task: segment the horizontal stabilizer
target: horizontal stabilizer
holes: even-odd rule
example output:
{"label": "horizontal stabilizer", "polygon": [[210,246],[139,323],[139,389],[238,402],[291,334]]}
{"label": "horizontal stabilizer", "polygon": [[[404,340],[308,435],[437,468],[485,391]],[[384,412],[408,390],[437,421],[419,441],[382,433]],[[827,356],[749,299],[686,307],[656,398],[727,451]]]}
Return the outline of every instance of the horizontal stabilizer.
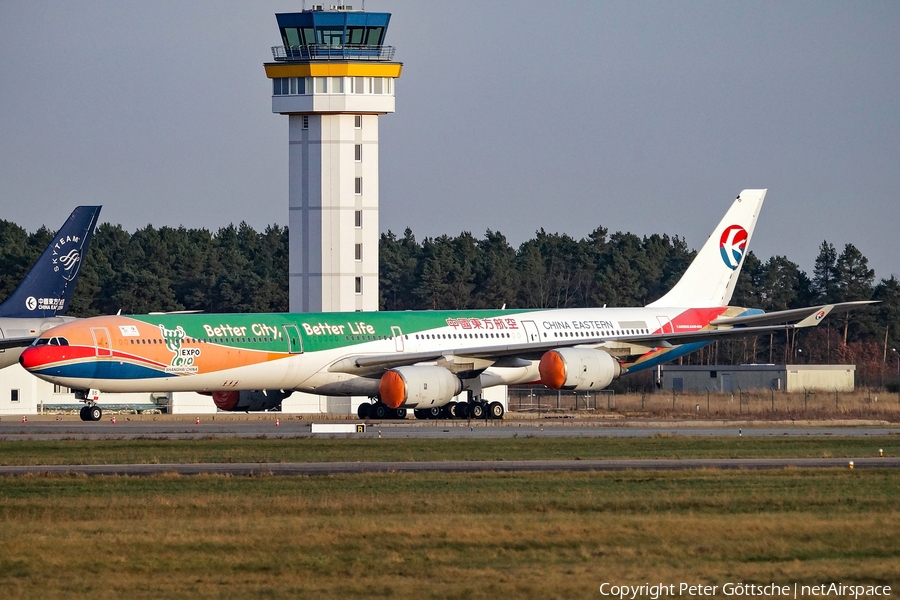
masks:
{"label": "horizontal stabilizer", "polygon": [[23,348],[31,345],[37,337],[35,334],[35,336],[6,338],[0,338],[0,350],[5,350],[15,348]]}
{"label": "horizontal stabilizer", "polygon": [[855,301],[779,311],[742,316],[721,318],[713,320],[710,324],[714,326],[727,326],[758,327],[791,323],[796,327],[807,327],[816,325],[827,315],[831,313],[837,314],[876,303],[878,301]]}

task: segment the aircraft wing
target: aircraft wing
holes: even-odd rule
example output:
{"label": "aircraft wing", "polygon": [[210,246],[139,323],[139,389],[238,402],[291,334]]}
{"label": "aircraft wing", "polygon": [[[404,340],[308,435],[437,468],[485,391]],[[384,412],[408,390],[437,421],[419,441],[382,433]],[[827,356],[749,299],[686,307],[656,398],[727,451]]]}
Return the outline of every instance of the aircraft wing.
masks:
{"label": "aircraft wing", "polygon": [[38,336],[39,335],[33,335],[35,336],[24,337],[0,338],[0,350],[15,348],[22,348],[31,345]]}
{"label": "aircraft wing", "polygon": [[613,338],[594,337],[558,339],[537,342],[448,349],[414,353],[390,353],[348,356],[334,363],[329,367],[328,371],[363,376],[380,374],[392,368],[430,362],[470,360],[486,361],[497,366],[524,366],[529,361],[539,360],[545,352],[561,347],[596,347],[608,342],[631,343],[651,348],[658,347],[668,348],[683,344],[711,341],[727,338],[755,336],[818,325],[825,316],[833,312],[843,312],[873,303],[872,301],[859,301],[757,314],[748,316],[716,319],[710,323],[711,328],[679,333],[656,333]]}

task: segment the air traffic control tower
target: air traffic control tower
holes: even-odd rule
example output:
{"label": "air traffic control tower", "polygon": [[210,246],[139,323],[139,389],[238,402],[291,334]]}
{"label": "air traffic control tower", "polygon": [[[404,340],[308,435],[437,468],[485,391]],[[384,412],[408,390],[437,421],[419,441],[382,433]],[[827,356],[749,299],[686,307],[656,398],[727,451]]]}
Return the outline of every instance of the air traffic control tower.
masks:
{"label": "air traffic control tower", "polygon": [[266,75],[273,82],[272,111],[289,116],[289,176],[290,308],[291,312],[378,311],[378,246],[379,242],[378,117],[395,111],[394,82],[400,76],[402,64],[393,61],[394,48],[383,44],[390,19],[390,13],[369,13],[344,5],[313,5],[312,10],[276,15],[283,46],[272,47],[273,61],[265,64]]}

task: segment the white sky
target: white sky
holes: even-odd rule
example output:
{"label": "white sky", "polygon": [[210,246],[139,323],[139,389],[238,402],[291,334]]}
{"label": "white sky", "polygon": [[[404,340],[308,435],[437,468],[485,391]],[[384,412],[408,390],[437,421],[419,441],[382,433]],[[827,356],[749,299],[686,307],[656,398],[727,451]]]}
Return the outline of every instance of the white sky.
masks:
{"label": "white sky", "polygon": [[[782,253],[810,272],[821,241],[859,246],[880,279],[900,272],[896,244],[900,205],[893,195],[900,185],[900,2],[581,2],[368,0],[366,10],[393,12],[386,40],[405,67],[396,88],[397,113],[380,118],[381,229],[401,233],[408,225],[418,237],[500,230],[516,246],[542,228],[581,238],[598,226],[639,234],[662,233],[681,236],[698,249],[741,188],[770,188],[751,248],[763,259]],[[259,230],[272,223],[287,225],[287,118],[271,113],[271,86],[262,69],[279,39],[274,13],[301,10],[302,1],[178,0],[0,0],[0,216],[32,231],[44,224],[55,230],[76,204],[104,204],[101,220],[122,224],[129,232],[148,224],[211,228],[245,221]]]}

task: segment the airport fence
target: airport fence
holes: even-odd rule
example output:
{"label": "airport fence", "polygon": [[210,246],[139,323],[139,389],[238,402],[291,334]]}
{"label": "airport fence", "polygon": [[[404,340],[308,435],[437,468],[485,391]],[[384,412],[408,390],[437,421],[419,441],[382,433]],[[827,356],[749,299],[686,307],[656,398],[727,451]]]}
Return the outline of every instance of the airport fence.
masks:
{"label": "airport fence", "polygon": [[900,394],[880,390],[858,389],[851,392],[812,390],[789,392],[770,390],[739,390],[733,393],[686,393],[666,392],[617,394],[610,390],[590,392],[555,391],[542,388],[522,388],[510,387],[508,405],[509,411],[524,413],[586,413],[595,415],[666,418],[746,418],[780,420],[785,419],[813,419],[834,418],[900,420]]}

